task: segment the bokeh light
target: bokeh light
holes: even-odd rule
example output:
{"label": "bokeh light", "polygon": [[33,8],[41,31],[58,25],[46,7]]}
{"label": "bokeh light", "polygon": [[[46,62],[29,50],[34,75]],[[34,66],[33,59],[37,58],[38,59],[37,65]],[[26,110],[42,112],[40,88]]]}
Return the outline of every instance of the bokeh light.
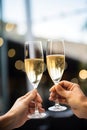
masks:
{"label": "bokeh light", "polygon": [[15,68],[18,70],[23,70],[24,72],[24,62],[21,60],[17,60],[15,63]]}
{"label": "bokeh light", "polygon": [[84,70],[80,70],[79,75],[80,78],[83,79],[83,80],[87,78],[87,70],[83,69]]}
{"label": "bokeh light", "polygon": [[4,40],[1,36],[0,38],[0,47],[3,45],[4,41]]}
{"label": "bokeh light", "polygon": [[16,53],[15,49],[11,48],[13,49],[9,49],[8,53],[8,57],[12,58],[13,57],[14,57]]}

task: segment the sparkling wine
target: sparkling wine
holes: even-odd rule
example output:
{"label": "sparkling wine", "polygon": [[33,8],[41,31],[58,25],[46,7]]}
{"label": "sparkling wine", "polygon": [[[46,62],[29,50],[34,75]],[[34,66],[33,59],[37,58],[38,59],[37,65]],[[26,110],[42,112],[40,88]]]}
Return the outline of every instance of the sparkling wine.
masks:
{"label": "sparkling wine", "polygon": [[49,74],[54,83],[58,83],[60,80],[62,76],[64,70],[65,62],[65,56],[63,55],[48,55],[46,56],[47,62],[47,66]]}
{"label": "sparkling wine", "polygon": [[26,59],[25,60],[25,70],[30,81],[34,87],[34,88],[38,88],[37,87],[41,79],[44,69],[44,59],[40,58],[28,59],[30,58]]}

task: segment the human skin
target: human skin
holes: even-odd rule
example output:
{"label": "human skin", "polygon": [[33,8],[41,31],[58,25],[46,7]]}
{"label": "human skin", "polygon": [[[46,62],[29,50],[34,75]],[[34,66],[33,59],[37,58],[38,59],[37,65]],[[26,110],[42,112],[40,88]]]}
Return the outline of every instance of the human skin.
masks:
{"label": "human skin", "polygon": [[22,96],[16,100],[14,104],[10,110],[5,114],[1,116],[0,117],[0,130],[11,130],[15,128],[17,128],[21,126],[28,120],[29,120],[28,115],[29,114],[33,113],[35,109],[34,110],[35,106],[35,102],[37,104],[39,111],[39,112],[43,112],[44,110],[42,107],[42,100],[40,96],[37,91],[38,90],[33,90],[29,92],[23,96]]}
{"label": "human skin", "polygon": [[67,81],[62,81],[57,84],[59,85],[56,85],[52,86],[50,90],[48,91],[50,91],[50,95],[49,100],[56,102],[54,101],[57,100],[61,103],[64,104],[65,104],[70,106],[73,112],[78,118],[82,118],[87,119],[87,98],[83,92],[78,84]]}

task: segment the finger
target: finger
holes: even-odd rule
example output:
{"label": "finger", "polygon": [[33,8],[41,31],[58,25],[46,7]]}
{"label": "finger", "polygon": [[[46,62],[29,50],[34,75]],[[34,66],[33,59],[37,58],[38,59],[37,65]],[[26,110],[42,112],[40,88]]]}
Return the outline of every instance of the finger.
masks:
{"label": "finger", "polygon": [[51,101],[55,101],[56,99],[56,97],[51,97],[50,95],[49,100]]}
{"label": "finger", "polygon": [[35,89],[33,90],[32,90],[26,93],[23,97],[25,98],[31,94],[32,92],[37,93],[37,90]]}
{"label": "finger", "polygon": [[25,95],[25,99],[23,100],[26,100],[27,104],[28,103],[35,99],[37,95],[37,90],[33,90],[31,91]]}
{"label": "finger", "polygon": [[55,87],[56,91],[60,96],[65,97],[66,97],[67,93],[67,91],[59,84],[56,86]]}
{"label": "finger", "polygon": [[42,108],[38,108],[38,109],[40,113],[45,112],[45,109],[41,107]]}
{"label": "finger", "polygon": [[62,80],[64,81],[59,82],[60,85],[67,90],[70,90],[72,88],[73,84],[73,83],[68,81]]}
{"label": "finger", "polygon": [[51,92],[50,94],[50,98],[55,99],[56,99],[56,98],[58,94]]}
{"label": "finger", "polygon": [[29,104],[30,109],[31,108],[34,108],[35,106],[35,102],[33,101],[32,100]]}
{"label": "finger", "polygon": [[36,105],[39,109],[40,108],[42,107],[42,105],[40,102],[36,102],[32,101],[31,103],[30,101],[29,108],[35,108]]}
{"label": "finger", "polygon": [[39,92],[38,94],[37,92],[36,101],[42,103],[42,99],[40,95],[39,96]]}
{"label": "finger", "polygon": [[36,104],[38,108],[41,108],[42,106],[42,104],[38,102],[36,103],[38,104]]}
{"label": "finger", "polygon": [[67,100],[65,99],[60,98],[59,100],[58,98],[58,102],[62,104],[68,105]]}
{"label": "finger", "polygon": [[48,90],[51,92],[55,92],[55,85],[54,85]]}
{"label": "finger", "polygon": [[51,92],[50,95],[49,100],[55,101],[56,99],[63,98],[62,96],[61,96],[57,93]]}
{"label": "finger", "polygon": [[52,92],[50,94],[51,97],[56,97],[56,93]]}
{"label": "finger", "polygon": [[33,114],[35,112],[35,108],[29,108],[28,112],[29,110],[29,113]]}

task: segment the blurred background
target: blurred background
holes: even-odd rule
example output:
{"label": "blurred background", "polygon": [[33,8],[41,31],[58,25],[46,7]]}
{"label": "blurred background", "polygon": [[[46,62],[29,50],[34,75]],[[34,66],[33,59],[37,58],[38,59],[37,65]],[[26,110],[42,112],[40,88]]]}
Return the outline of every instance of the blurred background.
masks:
{"label": "blurred background", "polygon": [[[87,96],[87,0],[51,0],[0,0],[0,114],[7,112],[11,107],[17,98],[21,96],[30,90],[31,86],[26,76],[24,69],[24,44],[26,40],[40,40],[43,42],[44,56],[44,60],[45,58],[46,42],[48,38],[63,38],[65,41],[65,46],[66,64],[64,73],[62,78],[72,82],[79,83],[83,91]],[[73,114],[65,113],[67,116],[65,119],[64,113],[60,113],[62,116],[62,118],[58,117],[51,117],[48,122],[48,118],[44,119],[44,125],[42,122],[43,120],[37,121],[34,129],[33,127],[35,122],[32,120],[19,129],[31,128],[35,130],[41,130],[54,129],[61,128],[61,129],[65,128],[76,129],[80,129],[87,128],[86,124],[87,122],[84,120],[76,118]],[[53,84],[53,83],[49,76],[47,69],[45,68],[41,81],[39,85],[38,89],[43,99],[43,105],[46,110],[52,103],[48,101],[49,93],[49,89]],[[65,122],[65,126],[61,125]],[[53,123],[50,125],[51,121]],[[59,127],[57,122],[59,122]]]}

